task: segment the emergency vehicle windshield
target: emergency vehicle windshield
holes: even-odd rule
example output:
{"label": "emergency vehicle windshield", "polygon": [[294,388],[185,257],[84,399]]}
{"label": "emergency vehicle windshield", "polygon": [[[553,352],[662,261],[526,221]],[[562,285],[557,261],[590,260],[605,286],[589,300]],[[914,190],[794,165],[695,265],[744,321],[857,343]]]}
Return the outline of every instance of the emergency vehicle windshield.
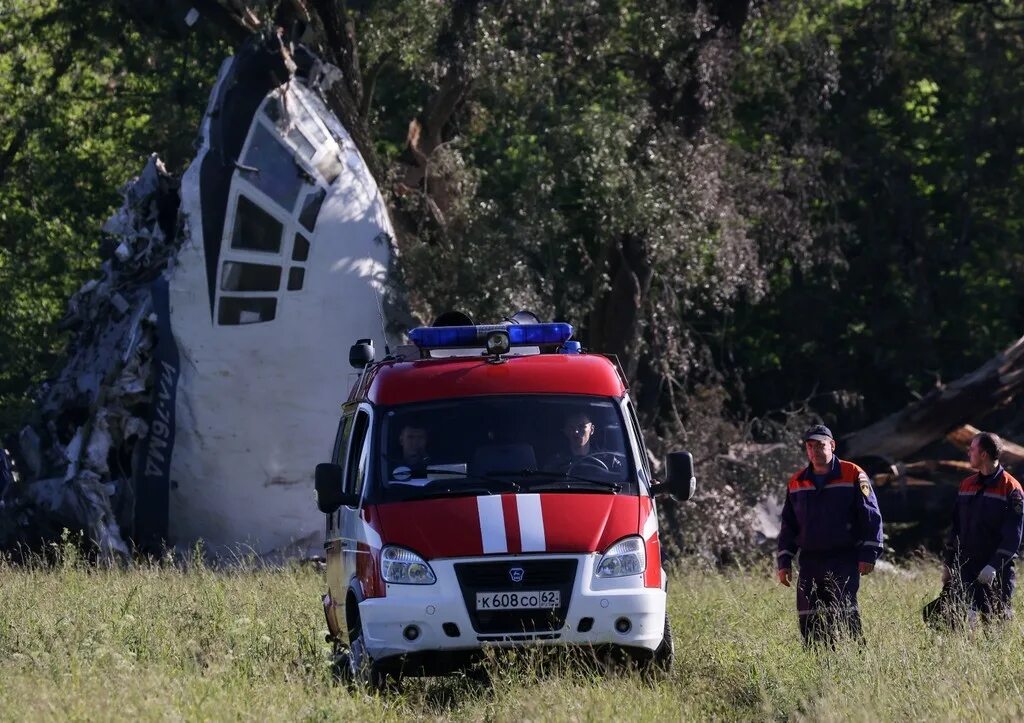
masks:
{"label": "emergency vehicle windshield", "polygon": [[390,407],[380,417],[377,485],[373,495],[383,502],[467,494],[499,494],[507,492],[578,492],[620,494],[637,494],[635,467],[618,402],[600,397],[540,395],[474,397]]}

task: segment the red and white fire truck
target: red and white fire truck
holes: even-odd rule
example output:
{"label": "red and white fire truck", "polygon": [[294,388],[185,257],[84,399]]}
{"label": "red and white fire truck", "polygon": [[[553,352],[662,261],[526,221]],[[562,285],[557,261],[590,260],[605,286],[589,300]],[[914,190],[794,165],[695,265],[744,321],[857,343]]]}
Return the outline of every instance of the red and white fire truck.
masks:
{"label": "red and white fire truck", "polygon": [[325,613],[339,663],[355,677],[378,685],[389,676],[445,674],[473,664],[487,647],[574,646],[625,653],[643,667],[668,669],[673,655],[654,495],[664,494],[687,500],[695,489],[692,458],[686,451],[669,454],[664,481],[654,479],[626,381],[615,358],[583,352],[565,323],[508,323],[495,325],[420,327],[409,332],[413,343],[375,363],[371,343],[354,344],[349,359],[362,372],[343,408],[331,461],[316,467],[317,504],[327,516]]}

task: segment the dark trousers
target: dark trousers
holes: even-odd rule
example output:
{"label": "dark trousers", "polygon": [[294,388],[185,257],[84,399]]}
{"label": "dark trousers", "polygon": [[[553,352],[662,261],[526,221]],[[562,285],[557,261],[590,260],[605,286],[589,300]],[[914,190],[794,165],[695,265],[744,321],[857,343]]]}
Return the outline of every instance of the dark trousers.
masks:
{"label": "dark trousers", "polygon": [[940,597],[926,606],[923,612],[926,622],[942,627],[957,627],[964,621],[970,619],[971,613],[975,613],[984,621],[1006,619],[1012,617],[1011,599],[1015,588],[1015,564],[1011,561],[998,573],[992,585],[986,587],[975,580],[980,571],[976,565],[965,565],[954,568],[952,579],[944,585]]}
{"label": "dark trousers", "polygon": [[801,634],[805,644],[821,642],[834,644],[837,634],[846,634],[858,640],[863,640],[862,627],[857,600],[860,578],[856,551],[838,553],[817,554],[801,552],[799,574],[797,585],[797,604]]}

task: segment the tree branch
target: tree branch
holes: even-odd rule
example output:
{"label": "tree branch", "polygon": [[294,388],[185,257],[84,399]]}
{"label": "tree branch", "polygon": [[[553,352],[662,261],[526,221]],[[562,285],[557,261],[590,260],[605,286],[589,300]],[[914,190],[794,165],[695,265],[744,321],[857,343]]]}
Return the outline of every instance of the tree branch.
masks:
{"label": "tree branch", "polygon": [[[361,106],[363,93],[358,49],[355,25],[344,4],[330,0],[311,0],[311,4],[319,21],[326,46],[322,50],[325,59],[335,65],[341,70],[345,85],[345,92],[350,98],[346,105],[351,105],[358,118],[358,110]],[[349,121],[354,119],[342,119]]]}
{"label": "tree branch", "polygon": [[376,83],[382,71],[394,57],[394,53],[390,51],[381,56],[369,69],[363,81],[363,96],[360,104],[359,111],[360,117],[365,121],[368,119],[370,107],[372,102]]}

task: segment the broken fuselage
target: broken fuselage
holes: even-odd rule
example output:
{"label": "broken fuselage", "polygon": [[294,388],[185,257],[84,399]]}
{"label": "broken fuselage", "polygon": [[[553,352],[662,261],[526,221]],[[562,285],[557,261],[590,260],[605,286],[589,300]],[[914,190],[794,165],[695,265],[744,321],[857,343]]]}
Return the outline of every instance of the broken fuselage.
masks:
{"label": "broken fuselage", "polygon": [[154,408],[137,491],[136,529],[148,529],[178,545],[201,539],[213,547],[247,545],[258,552],[319,550],[323,524],[311,499],[313,463],[331,446],[338,409],[348,392],[347,350],[357,336],[384,342],[380,299],[392,250],[392,231],[380,193],[351,138],[317,93],[318,64],[311,57],[289,76],[279,54],[254,43],[223,65],[202,126],[200,150],[181,182],[181,210],[186,237],[168,274],[166,313],[174,344],[157,353],[154,375]]}

